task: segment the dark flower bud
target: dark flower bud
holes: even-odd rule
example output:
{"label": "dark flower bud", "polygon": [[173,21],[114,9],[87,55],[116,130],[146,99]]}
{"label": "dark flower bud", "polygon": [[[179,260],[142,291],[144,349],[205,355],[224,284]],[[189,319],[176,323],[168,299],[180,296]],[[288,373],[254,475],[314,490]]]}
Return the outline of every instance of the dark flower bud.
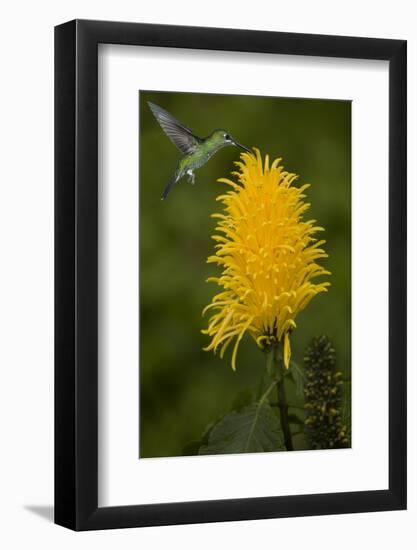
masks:
{"label": "dark flower bud", "polygon": [[306,379],[304,388],[306,416],[305,425],[305,433],[312,449],[346,448],[350,446],[349,428],[343,423],[341,414],[342,404],[342,388],[341,373],[336,370],[336,362],[335,351],[327,336],[321,336],[313,339],[304,356]]}

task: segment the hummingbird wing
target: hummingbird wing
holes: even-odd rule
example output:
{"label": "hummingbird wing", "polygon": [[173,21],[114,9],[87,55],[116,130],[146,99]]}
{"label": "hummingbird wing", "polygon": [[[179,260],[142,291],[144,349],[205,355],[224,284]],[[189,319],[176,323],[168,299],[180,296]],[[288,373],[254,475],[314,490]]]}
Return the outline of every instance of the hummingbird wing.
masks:
{"label": "hummingbird wing", "polygon": [[163,130],[177,148],[185,154],[189,154],[195,151],[202,140],[193,134],[192,131],[176,119],[168,112],[154,103],[148,102],[149,107]]}

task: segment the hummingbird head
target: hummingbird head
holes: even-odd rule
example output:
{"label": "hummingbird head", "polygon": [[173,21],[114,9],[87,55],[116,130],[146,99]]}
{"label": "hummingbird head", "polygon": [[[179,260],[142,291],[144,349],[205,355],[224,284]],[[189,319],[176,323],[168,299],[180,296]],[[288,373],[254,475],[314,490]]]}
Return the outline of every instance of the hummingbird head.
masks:
{"label": "hummingbird head", "polygon": [[212,140],[221,147],[231,145],[239,147],[247,152],[251,153],[250,149],[237,142],[227,131],[222,129],[218,129],[213,132],[211,136]]}

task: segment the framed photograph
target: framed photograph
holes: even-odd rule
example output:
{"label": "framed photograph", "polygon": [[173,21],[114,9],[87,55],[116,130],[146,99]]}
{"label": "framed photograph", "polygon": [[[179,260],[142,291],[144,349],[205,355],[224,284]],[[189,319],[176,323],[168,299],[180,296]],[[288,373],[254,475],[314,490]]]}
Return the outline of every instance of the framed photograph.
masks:
{"label": "framed photograph", "polygon": [[76,530],[86,530],[406,509],[406,41],[395,40],[75,20],[55,28],[55,257],[56,261],[55,390],[55,523]]}

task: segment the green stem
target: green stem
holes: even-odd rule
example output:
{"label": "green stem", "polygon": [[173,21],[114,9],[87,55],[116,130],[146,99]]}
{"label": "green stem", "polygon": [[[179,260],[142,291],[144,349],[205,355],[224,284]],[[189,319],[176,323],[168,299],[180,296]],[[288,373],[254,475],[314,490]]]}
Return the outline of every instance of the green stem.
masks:
{"label": "green stem", "polygon": [[281,426],[283,431],[285,446],[288,451],[293,451],[293,446],[288,415],[288,405],[284,382],[284,377],[285,369],[282,356],[282,345],[278,343],[278,346],[274,347],[274,362],[278,372],[278,380],[277,384],[278,402],[280,412]]}

